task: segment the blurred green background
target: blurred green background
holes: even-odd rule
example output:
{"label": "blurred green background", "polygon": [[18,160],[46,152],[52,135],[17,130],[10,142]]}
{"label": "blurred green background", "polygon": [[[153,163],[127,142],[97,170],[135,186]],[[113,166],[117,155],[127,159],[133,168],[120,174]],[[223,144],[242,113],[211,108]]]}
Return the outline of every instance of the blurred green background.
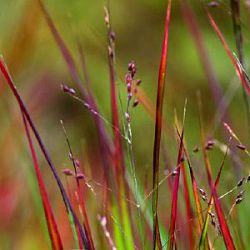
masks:
{"label": "blurred green background", "polygon": [[[78,103],[61,91],[60,86],[63,82],[75,87],[67,70],[66,65],[46,23],[36,0],[0,0],[0,52],[4,57],[16,84],[30,111],[32,116],[59,171],[69,166],[67,147],[60,123],[60,118],[64,121],[74,152],[86,167],[86,172],[97,181],[102,181],[102,168],[99,160],[97,133],[89,112]],[[46,230],[41,209],[31,160],[18,106],[2,76],[0,76],[0,173],[0,245],[5,249],[45,249],[49,246],[44,240],[46,234],[40,232]],[[203,106],[204,127],[208,137],[215,138],[226,145],[229,135],[223,127],[224,116],[215,126],[214,119],[218,111],[219,103],[214,100],[194,39],[181,10],[180,1],[173,1],[170,29],[169,57],[168,61],[164,108],[165,116],[169,129],[164,135],[164,143],[169,159],[169,167],[173,168],[177,157],[177,148],[174,124],[174,108],[181,120],[185,99],[187,99],[187,114],[185,128],[187,147],[191,152],[196,145],[200,145],[200,136],[196,92],[200,90]],[[126,104],[126,88],[124,81],[128,63],[133,59],[137,66],[137,77],[142,80],[141,88],[154,105],[156,97],[157,81],[165,19],[166,1],[154,0],[111,0],[111,17],[113,28],[116,34],[116,52],[117,86],[123,108]],[[79,53],[77,49],[77,39],[82,43],[90,79],[91,88],[99,106],[100,112],[107,120],[111,120],[110,93],[107,57],[107,32],[104,20],[104,7],[107,1],[73,0],[46,0],[45,3],[57,27],[81,68]],[[203,8],[207,2],[190,0],[189,2],[196,16],[206,49],[223,94],[229,103],[227,112],[230,119],[230,125],[245,145],[249,146],[249,128],[246,117],[246,110],[243,102],[241,84],[225,51],[209,22]],[[151,186],[152,155],[154,136],[154,120],[141,104],[132,110],[133,146],[138,180],[143,185],[146,171],[149,179],[149,190]],[[248,174],[249,166],[249,158],[243,152],[235,150],[241,162],[236,169],[228,157],[219,190],[221,194],[234,186],[240,178]],[[221,1],[219,8],[209,8],[232,50],[236,53],[229,1]],[[59,192],[43,158],[40,157],[41,167],[50,197],[58,220],[65,217]],[[241,19],[246,66],[248,70],[250,49],[249,36],[249,10],[242,0],[242,15]],[[239,208],[241,231],[246,244],[250,236],[250,221],[248,217],[250,192],[246,192],[246,200]],[[194,167],[200,187],[207,187],[206,178],[201,153],[197,153]],[[224,154],[216,147],[210,154],[215,177]],[[170,208],[169,195],[164,188],[159,194],[161,215],[165,219],[164,210]],[[96,197],[90,195],[88,207],[96,209],[90,216],[94,228],[97,214]],[[72,241],[66,228],[67,222],[63,220],[61,228],[67,246],[72,248]],[[230,208],[230,198],[224,202],[226,211]],[[160,169],[163,177],[165,167],[163,160]],[[107,125],[111,135],[111,128]]]}

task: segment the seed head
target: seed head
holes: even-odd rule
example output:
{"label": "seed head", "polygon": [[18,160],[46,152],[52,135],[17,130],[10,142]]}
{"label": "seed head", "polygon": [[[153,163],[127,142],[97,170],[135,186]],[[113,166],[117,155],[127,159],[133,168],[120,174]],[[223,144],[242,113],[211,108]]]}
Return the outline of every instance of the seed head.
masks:
{"label": "seed head", "polygon": [[142,81],[139,79],[137,80],[136,81],[136,85],[139,86],[140,85]]}
{"label": "seed head", "polygon": [[129,63],[128,66],[128,71],[131,73],[132,79],[136,73],[136,68],[135,61],[134,63],[133,61]]}
{"label": "seed head", "polygon": [[131,120],[130,114],[127,112],[125,112],[125,117],[127,122],[130,122]]}
{"label": "seed head", "polygon": [[235,145],[240,149],[244,151],[245,149],[246,151],[246,146],[242,144],[237,144],[239,145]]}
{"label": "seed head", "polygon": [[114,31],[111,31],[109,35],[111,40],[112,40],[113,43],[115,40],[115,38],[116,36]]}
{"label": "seed head", "polygon": [[214,8],[219,6],[219,2],[215,1],[212,1],[208,3],[208,7],[213,7]]}
{"label": "seed head", "polygon": [[211,221],[212,226],[216,227],[217,225],[216,226],[216,221],[214,217],[213,218],[212,216]]}
{"label": "seed head", "polygon": [[242,185],[245,180],[244,176],[237,184],[237,187],[243,186]]}
{"label": "seed head", "polygon": [[247,180],[247,182],[250,181],[250,175],[248,175]]}
{"label": "seed head", "polygon": [[236,198],[242,198],[245,192],[245,190],[244,190],[240,191],[240,192],[237,196]]}
{"label": "seed head", "polygon": [[74,162],[77,167],[80,167],[80,161],[77,159],[75,159]]}
{"label": "seed head", "polygon": [[133,104],[133,108],[134,107],[138,106],[139,102],[140,101],[136,99]]}
{"label": "seed head", "polygon": [[202,196],[203,201],[207,201],[207,199],[206,195],[202,195],[201,198]]}
{"label": "seed head", "polygon": [[67,176],[73,176],[74,174],[72,170],[68,169],[65,169],[61,171]]}
{"label": "seed head", "polygon": [[63,83],[62,85],[61,83],[61,88],[64,92],[74,96],[76,95],[76,91],[74,89]]}
{"label": "seed head", "polygon": [[205,148],[206,150],[210,150],[213,149],[214,144],[215,144],[214,140],[208,140],[206,145]]}
{"label": "seed head", "polygon": [[198,146],[196,146],[193,148],[193,152],[196,153],[199,151],[199,150]]}
{"label": "seed head", "polygon": [[171,173],[172,176],[176,176],[178,172],[176,171],[178,170],[173,170]]}
{"label": "seed head", "polygon": [[200,187],[199,191],[202,196],[206,196],[206,192],[201,188]]}
{"label": "seed head", "polygon": [[78,173],[76,176],[77,179],[83,179],[84,177],[85,176],[81,173]]}
{"label": "seed head", "polygon": [[211,217],[214,218],[215,218],[215,214],[211,212],[208,212]]}
{"label": "seed head", "polygon": [[243,201],[241,200],[245,199],[242,197],[238,197],[240,198],[236,198],[235,204],[237,205]]}

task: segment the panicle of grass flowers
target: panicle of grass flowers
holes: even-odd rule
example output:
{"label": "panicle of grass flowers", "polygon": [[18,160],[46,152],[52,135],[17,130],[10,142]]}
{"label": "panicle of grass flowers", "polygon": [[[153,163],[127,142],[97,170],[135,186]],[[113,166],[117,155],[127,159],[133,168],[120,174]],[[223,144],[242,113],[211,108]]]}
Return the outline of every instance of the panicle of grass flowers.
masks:
{"label": "panicle of grass flowers", "polygon": [[[128,65],[128,71],[125,76],[125,80],[127,88],[127,109],[126,113],[130,114],[129,113],[128,111],[130,103],[130,102],[133,96],[134,95],[132,94],[137,92],[137,87],[140,86],[140,85],[142,81],[139,79],[136,80],[135,77],[137,70],[137,69],[136,65],[134,61],[131,61]],[[135,107],[139,104],[139,100],[135,99],[132,106]]]}
{"label": "panicle of grass flowers", "polygon": [[[242,177],[233,188],[228,191],[219,197],[219,199],[221,199],[225,197],[230,194],[237,189],[248,183],[250,179],[250,175],[247,177]],[[245,192],[244,190],[243,194]]]}
{"label": "panicle of grass flowers", "polygon": [[121,137],[130,143],[130,141],[128,141],[128,138],[120,132],[119,128],[116,127],[112,124],[102,115],[93,108],[89,103],[82,99],[77,95],[75,90],[67,85],[65,84],[61,84],[61,89],[67,94],[68,94],[83,105],[93,116],[98,116],[104,123],[113,128],[119,133]]}
{"label": "panicle of grass flowers", "polygon": [[236,196],[235,200],[232,205],[227,216],[228,217],[230,216],[232,212],[236,205],[238,205],[244,200],[244,196],[245,190],[241,190],[237,196]]}
{"label": "panicle of grass flowers", "polygon": [[221,235],[221,232],[219,224],[214,213],[213,212],[209,212],[210,220],[211,225],[213,226],[217,233],[217,235]]}
{"label": "panicle of grass flowers", "polygon": [[[125,81],[127,88],[127,103],[125,115],[125,118],[127,122],[128,135],[128,139],[130,142],[131,144],[132,140],[131,119],[131,113],[130,109],[131,103],[133,97],[133,93],[136,93],[137,91],[137,87],[141,84],[141,80],[139,79],[136,80],[135,77],[137,70],[137,69],[136,65],[134,61],[131,61],[128,65],[128,71],[125,76]],[[135,99],[133,101],[132,107],[134,108],[138,106],[139,102],[139,100]]]}

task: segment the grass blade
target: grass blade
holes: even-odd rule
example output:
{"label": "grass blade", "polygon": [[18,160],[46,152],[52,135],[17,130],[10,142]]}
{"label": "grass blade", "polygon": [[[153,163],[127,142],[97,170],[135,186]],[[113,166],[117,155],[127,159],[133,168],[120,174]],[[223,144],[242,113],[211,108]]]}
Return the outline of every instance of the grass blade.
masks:
{"label": "grass blade", "polygon": [[182,129],[182,133],[181,133],[179,150],[178,154],[177,165],[177,175],[176,173],[174,184],[172,196],[172,200],[171,217],[169,232],[169,236],[170,240],[169,241],[169,245],[168,249],[171,250],[172,250],[175,244],[175,230],[177,214],[177,203],[178,199],[179,181],[180,177],[181,169],[183,166],[183,158],[183,139],[184,129]]}
{"label": "grass blade", "polygon": [[[244,57],[243,50],[243,39],[241,27],[240,12],[240,1],[238,0],[231,0],[231,6],[232,18],[234,30],[234,34],[236,42],[236,45],[238,53],[239,60],[244,69],[245,67]],[[246,109],[247,118],[249,131],[248,131],[250,134],[250,110],[249,101],[247,97],[245,89],[243,87],[242,91],[243,97],[245,103]]]}
{"label": "grass blade", "polygon": [[237,60],[234,55],[231,51],[223,35],[220,30],[215,21],[209,12],[207,12],[207,14],[209,21],[221,42],[233,65],[238,76],[241,81],[243,86],[246,90],[248,94],[250,94],[250,90],[249,81],[247,76],[245,72],[241,63],[237,61]]}
{"label": "grass blade", "polygon": [[32,156],[34,166],[38,184],[40,193],[42,200],[43,205],[46,219],[49,233],[53,249],[60,250],[58,249],[63,249],[63,247],[60,234],[59,233],[58,229],[50,204],[45,187],[40,169],[37,158],[36,154],[30,134],[27,122],[25,117],[22,113],[23,121],[23,122],[25,126],[25,131],[27,136],[30,149]]}
{"label": "grass blade", "polygon": [[215,187],[213,187],[213,191],[212,191],[215,204],[215,207],[216,211],[220,226],[223,237],[225,244],[226,248],[230,250],[234,250],[236,249],[230,232],[228,226],[222,209],[218,197]]}
{"label": "grass blade", "polygon": [[[169,30],[170,21],[171,7],[172,0],[168,0],[168,6],[166,16],[165,34],[164,35],[162,50],[160,67],[159,70],[158,82],[157,99],[156,107],[155,126],[155,137],[154,141],[153,160],[153,191],[154,189],[153,196],[152,206],[153,218],[153,249],[156,249],[157,236],[157,232],[159,232],[158,225],[158,195],[159,170],[159,165],[160,147],[162,127],[162,116],[163,104],[165,84],[165,75],[167,63],[168,46]],[[157,247],[161,249],[161,245]]]}
{"label": "grass blade", "polygon": [[[187,221],[191,220],[193,217],[193,212],[191,207],[191,203],[189,193],[188,187],[187,176],[186,170],[183,162],[183,166],[181,168],[182,180],[183,182],[184,196],[186,208],[186,211]],[[194,240],[193,229],[193,225],[190,223],[188,223],[188,235],[189,245],[189,249],[194,249]]]}
{"label": "grass blade", "polygon": [[[187,175],[185,167],[184,160],[182,163],[181,170],[183,186],[184,195],[186,210],[187,221],[190,221],[193,217],[193,212],[191,206],[190,194],[189,193],[188,184]],[[193,249],[194,248],[194,244],[193,225],[190,223],[188,223],[187,228],[188,233],[189,249]],[[177,133],[177,135],[180,139],[181,141],[181,136],[179,131],[181,131],[181,129],[179,121],[177,116],[177,112],[175,112],[175,121]],[[186,112],[187,100],[186,98],[184,109],[184,113],[183,122],[184,123],[185,116]],[[184,135],[183,138],[183,152],[185,155],[185,144]]]}

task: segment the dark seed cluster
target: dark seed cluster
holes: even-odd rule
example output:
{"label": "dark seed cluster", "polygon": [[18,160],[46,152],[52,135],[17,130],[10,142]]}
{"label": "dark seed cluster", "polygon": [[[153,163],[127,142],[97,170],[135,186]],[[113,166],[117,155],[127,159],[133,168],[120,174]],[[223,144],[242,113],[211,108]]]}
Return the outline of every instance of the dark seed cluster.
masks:
{"label": "dark seed cluster", "polygon": [[[128,64],[128,71],[126,75],[125,76],[125,81],[127,88],[127,109],[125,115],[126,120],[127,120],[129,123],[131,119],[129,109],[130,103],[132,99],[133,95],[133,94],[137,93],[137,87],[141,84],[141,80],[139,79],[135,79],[135,77],[137,70],[136,65],[134,61],[133,61]],[[139,103],[139,100],[135,98],[133,101],[132,107],[137,107]]]}

